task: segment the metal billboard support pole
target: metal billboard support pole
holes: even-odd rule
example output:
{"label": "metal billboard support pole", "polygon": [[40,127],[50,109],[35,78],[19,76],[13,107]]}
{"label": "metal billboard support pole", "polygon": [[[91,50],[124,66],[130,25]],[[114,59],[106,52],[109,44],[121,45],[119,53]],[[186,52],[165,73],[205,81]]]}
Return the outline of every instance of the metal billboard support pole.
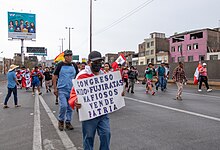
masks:
{"label": "metal billboard support pole", "polygon": [[21,62],[23,66],[24,64],[24,49],[23,51],[24,47],[24,39],[21,39]]}

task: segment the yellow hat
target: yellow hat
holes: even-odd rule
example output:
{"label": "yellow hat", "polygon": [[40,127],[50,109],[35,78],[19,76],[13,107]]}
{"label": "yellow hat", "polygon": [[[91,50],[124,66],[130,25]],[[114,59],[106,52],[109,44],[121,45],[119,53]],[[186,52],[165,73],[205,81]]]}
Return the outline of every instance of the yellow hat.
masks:
{"label": "yellow hat", "polygon": [[10,67],[11,68],[7,71],[10,72],[19,67],[19,66],[14,65],[13,63]]}

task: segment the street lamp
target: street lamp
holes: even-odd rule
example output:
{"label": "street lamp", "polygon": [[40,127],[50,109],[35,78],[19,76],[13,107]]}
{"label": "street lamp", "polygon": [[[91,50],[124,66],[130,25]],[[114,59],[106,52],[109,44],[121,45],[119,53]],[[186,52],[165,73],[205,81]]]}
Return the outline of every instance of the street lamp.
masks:
{"label": "street lamp", "polygon": [[61,38],[58,40],[61,40],[62,50],[63,53],[63,40],[65,40],[65,38]]}
{"label": "street lamp", "polygon": [[70,47],[70,30],[75,28],[71,27],[65,27],[65,29],[69,29],[69,50],[71,50]]}
{"label": "street lamp", "polygon": [[[90,52],[92,52],[92,2],[93,0],[90,0]],[[95,1],[97,0],[94,0]]]}

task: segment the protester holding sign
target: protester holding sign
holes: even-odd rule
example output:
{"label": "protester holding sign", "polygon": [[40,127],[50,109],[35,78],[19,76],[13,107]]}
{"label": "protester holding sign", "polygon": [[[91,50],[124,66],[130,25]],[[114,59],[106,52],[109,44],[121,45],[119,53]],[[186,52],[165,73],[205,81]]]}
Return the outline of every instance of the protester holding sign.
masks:
{"label": "protester holding sign", "polygon": [[76,80],[73,81],[73,89],[72,89],[69,101],[70,106],[73,108],[75,107],[79,109],[79,117],[82,122],[83,142],[84,150],[93,150],[94,142],[95,135],[97,130],[100,140],[100,150],[110,150],[110,138],[111,136],[110,131],[110,127],[108,114],[119,109],[125,105],[122,95],[120,93],[124,94],[123,89],[123,82],[119,71],[115,72],[111,72],[107,74],[100,70],[101,68],[103,59],[100,52],[93,51],[89,54],[88,61],[89,59],[88,66],[77,75]]}
{"label": "protester holding sign", "polygon": [[72,86],[72,79],[74,79],[78,73],[78,68],[76,64],[71,62],[72,60],[72,51],[70,50],[65,50],[64,52],[64,56],[65,60],[59,63],[58,64],[55,70],[53,78],[54,94],[59,97],[59,107],[58,126],[59,130],[62,131],[64,130],[64,120],[65,122],[65,128],[68,130],[72,130],[74,129],[72,125],[71,126],[72,114],[72,110],[68,103],[68,99],[69,99]]}

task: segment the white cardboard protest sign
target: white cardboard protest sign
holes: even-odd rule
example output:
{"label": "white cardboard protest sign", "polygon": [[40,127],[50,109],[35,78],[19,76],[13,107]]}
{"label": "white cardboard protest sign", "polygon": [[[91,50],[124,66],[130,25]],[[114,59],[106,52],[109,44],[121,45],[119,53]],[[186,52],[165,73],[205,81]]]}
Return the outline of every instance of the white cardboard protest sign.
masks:
{"label": "white cardboard protest sign", "polygon": [[78,101],[82,106],[79,110],[79,119],[80,121],[84,121],[92,119],[100,116],[114,112],[125,106],[125,103],[123,95],[122,97],[121,95],[123,91],[123,81],[121,77],[121,75],[119,71],[115,71],[117,72],[113,72],[106,74],[100,75],[88,78],[77,80],[73,80],[73,86],[76,92]]}

